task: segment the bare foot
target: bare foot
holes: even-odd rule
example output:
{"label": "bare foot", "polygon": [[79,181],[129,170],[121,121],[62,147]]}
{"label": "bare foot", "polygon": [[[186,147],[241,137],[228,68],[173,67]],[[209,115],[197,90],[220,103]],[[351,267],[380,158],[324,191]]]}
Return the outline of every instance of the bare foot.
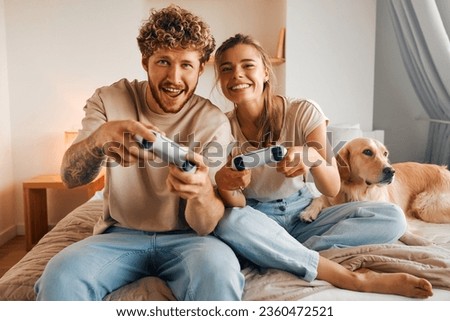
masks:
{"label": "bare foot", "polygon": [[421,278],[405,273],[378,273],[365,268],[354,271],[357,272],[360,286],[360,291],[367,292],[372,292],[390,294],[395,294],[413,298],[426,298],[433,295],[431,283],[425,279]]}

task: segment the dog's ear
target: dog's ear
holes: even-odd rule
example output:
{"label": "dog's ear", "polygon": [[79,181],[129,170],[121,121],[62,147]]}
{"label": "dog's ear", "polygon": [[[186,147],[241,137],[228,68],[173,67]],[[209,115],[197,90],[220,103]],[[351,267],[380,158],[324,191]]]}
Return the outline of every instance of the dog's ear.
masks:
{"label": "dog's ear", "polygon": [[348,148],[344,145],[339,151],[336,156],[337,164],[339,173],[342,181],[348,181],[350,178],[350,171],[351,173],[350,166],[350,152]]}

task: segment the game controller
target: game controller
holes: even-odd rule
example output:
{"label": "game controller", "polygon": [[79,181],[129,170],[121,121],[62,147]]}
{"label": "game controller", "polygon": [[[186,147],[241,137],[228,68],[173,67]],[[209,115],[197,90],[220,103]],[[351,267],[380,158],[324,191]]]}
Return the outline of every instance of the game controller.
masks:
{"label": "game controller", "polygon": [[232,160],[232,168],[236,170],[241,171],[248,169],[254,168],[262,165],[274,162],[278,162],[282,160],[286,154],[287,150],[284,146],[280,145],[272,146],[236,156]]}
{"label": "game controller", "polygon": [[179,168],[185,172],[192,173],[196,171],[196,165],[185,158],[188,153],[188,149],[180,145],[168,138],[155,131],[152,130],[152,133],[156,136],[156,140],[152,142],[145,139],[141,136],[137,135],[134,136],[135,140],[137,141],[141,148],[150,151],[164,161],[168,163],[175,164]]}

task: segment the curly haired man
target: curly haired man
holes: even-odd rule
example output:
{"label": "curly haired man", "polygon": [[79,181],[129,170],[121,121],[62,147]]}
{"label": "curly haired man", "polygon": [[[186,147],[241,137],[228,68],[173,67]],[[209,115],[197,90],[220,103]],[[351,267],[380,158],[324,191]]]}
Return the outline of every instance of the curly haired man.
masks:
{"label": "curly haired man", "polygon": [[[226,160],[225,147],[233,140],[227,117],[208,100],[194,94],[199,78],[216,44],[208,25],[195,15],[177,6],[171,6],[159,10],[152,10],[137,39],[142,56],[142,65],[147,73],[147,81],[121,79],[112,85],[99,88],[87,102],[81,131],[73,144],[65,153],[61,168],[61,176],[68,187],[76,187],[90,182],[97,176],[102,167],[106,167],[106,185],[104,191],[104,212],[95,226],[93,235],[64,249],[49,262],[35,288],[38,300],[102,300],[105,296],[119,288],[147,276],[157,276],[166,281],[177,300],[241,300],[244,281],[237,258],[230,248],[210,234],[224,214],[224,205],[215,192],[213,178],[217,170]],[[140,149],[134,140],[135,134],[153,142],[155,138],[151,130],[156,130],[170,138],[190,147],[194,152],[187,157],[198,167],[195,173],[187,173],[172,165],[167,165],[150,152]],[[205,162],[204,154],[216,166],[209,166]]]}

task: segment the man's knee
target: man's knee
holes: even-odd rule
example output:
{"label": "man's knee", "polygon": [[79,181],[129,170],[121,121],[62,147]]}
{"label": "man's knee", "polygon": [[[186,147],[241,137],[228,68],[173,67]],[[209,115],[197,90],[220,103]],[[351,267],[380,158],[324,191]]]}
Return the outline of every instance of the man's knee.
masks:
{"label": "man's knee", "polygon": [[[51,301],[56,300],[87,300],[93,299],[89,293],[89,290],[84,279],[89,277],[90,273],[77,257],[60,253],[49,261],[42,275],[36,283],[35,288],[36,295],[38,300],[47,300]],[[79,285],[83,285],[81,289]]]}
{"label": "man's knee", "polygon": [[240,300],[242,296],[245,279],[241,271],[239,262],[234,252],[226,244],[215,238],[208,237],[208,240],[205,239],[205,243],[202,251],[195,254],[195,257],[191,258],[189,269],[192,273],[189,272],[186,286],[180,299],[199,300]]}

